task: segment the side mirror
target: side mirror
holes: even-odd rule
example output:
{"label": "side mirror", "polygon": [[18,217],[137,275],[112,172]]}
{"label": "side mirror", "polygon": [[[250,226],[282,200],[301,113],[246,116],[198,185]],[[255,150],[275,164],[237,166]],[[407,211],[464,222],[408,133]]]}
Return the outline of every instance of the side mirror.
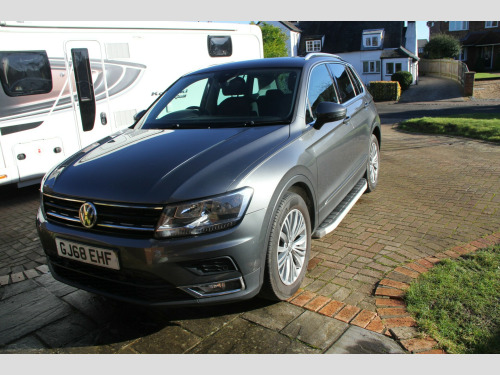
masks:
{"label": "side mirror", "polygon": [[146,112],[146,110],[142,110],[140,111],[133,116],[134,121],[136,122],[141,119]]}
{"label": "side mirror", "polygon": [[331,102],[320,102],[316,109],[316,114],[317,118],[313,128],[319,130],[325,123],[337,121],[345,119],[347,112],[346,107],[340,104]]}

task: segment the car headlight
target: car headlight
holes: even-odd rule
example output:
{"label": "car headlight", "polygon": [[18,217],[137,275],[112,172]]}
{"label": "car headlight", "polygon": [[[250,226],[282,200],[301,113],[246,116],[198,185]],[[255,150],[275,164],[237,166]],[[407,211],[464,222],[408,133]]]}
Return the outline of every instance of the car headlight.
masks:
{"label": "car headlight", "polygon": [[164,210],[156,231],[157,238],[164,238],[195,235],[212,232],[229,228],[239,223],[244,215],[251,199],[253,192],[252,188],[247,187],[223,195],[196,201],[166,206]]}

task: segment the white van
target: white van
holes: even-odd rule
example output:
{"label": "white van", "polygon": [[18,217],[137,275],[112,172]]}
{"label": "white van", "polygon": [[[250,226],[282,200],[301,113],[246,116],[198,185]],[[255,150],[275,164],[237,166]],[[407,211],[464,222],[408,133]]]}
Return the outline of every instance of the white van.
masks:
{"label": "white van", "polygon": [[223,63],[264,57],[261,30],[254,25],[204,22],[57,22],[20,22],[0,21],[0,185],[17,183],[19,187],[36,184],[51,167],[75,152],[103,137],[133,124],[135,114],[146,108],[170,85],[181,75],[201,68]]}

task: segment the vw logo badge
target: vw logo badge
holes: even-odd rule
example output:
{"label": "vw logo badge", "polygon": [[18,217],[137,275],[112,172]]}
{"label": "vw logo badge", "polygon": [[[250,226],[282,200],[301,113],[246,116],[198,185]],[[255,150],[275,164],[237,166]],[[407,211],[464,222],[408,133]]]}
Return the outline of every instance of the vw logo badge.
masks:
{"label": "vw logo badge", "polygon": [[95,207],[92,203],[88,202],[86,202],[80,207],[79,212],[79,217],[80,221],[84,227],[88,228],[92,228],[96,223],[97,219],[97,212]]}

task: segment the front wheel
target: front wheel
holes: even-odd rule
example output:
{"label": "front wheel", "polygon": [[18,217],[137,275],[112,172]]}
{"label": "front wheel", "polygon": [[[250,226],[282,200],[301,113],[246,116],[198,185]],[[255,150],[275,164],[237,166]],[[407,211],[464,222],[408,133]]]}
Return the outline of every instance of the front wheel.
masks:
{"label": "front wheel", "polygon": [[368,193],[372,191],[376,188],[378,182],[380,161],[379,145],[377,137],[373,133],[370,140],[369,155],[367,164],[366,177],[368,184],[366,192]]}
{"label": "front wheel", "polygon": [[301,196],[289,191],[282,199],[274,217],[267,251],[265,279],[261,294],[263,297],[274,300],[285,300],[291,297],[299,288],[305,276],[310,255],[311,239],[311,228],[308,208]]}

